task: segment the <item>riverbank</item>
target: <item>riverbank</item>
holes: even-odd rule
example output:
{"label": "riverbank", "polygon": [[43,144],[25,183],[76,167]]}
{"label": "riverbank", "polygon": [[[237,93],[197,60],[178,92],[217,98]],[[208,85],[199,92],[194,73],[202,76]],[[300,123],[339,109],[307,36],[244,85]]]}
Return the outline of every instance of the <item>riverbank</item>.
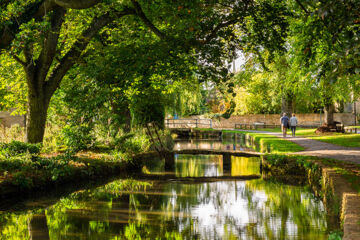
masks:
{"label": "riverbank", "polygon": [[[269,154],[263,157],[263,164],[264,178],[270,180],[274,179],[279,181],[288,182],[294,181],[308,184],[313,190],[315,194],[321,198],[327,210],[329,217],[338,221],[338,223],[330,222],[330,224],[339,224],[343,232],[343,240],[351,240],[360,239],[360,202],[359,189],[354,186],[360,186],[360,184],[353,182],[349,185],[349,181],[339,169],[339,163],[330,160],[324,161],[325,160],[309,157],[289,156]],[[340,237],[340,233],[336,231],[332,233],[333,237]]]}
{"label": "riverbank", "polygon": [[0,160],[0,167],[1,172],[0,183],[0,200],[15,197],[26,197],[36,192],[41,191],[43,192],[54,188],[58,188],[62,186],[75,185],[80,182],[104,179],[108,179],[115,176],[124,176],[133,173],[141,172],[142,160],[145,159],[158,156],[157,152],[150,152],[134,155],[129,159],[124,160],[107,153],[105,154],[89,152],[81,152],[75,155],[69,155],[63,154],[52,156],[44,156],[28,153],[19,154]]}
{"label": "riverbank", "polygon": [[[343,239],[351,240],[360,239],[360,166],[358,162],[360,158],[358,154],[354,154],[354,149],[334,145],[327,143],[305,138],[282,138],[280,133],[253,131],[242,131],[240,132],[253,139],[254,142],[264,145],[273,146],[269,149],[275,150],[264,158],[271,159],[270,163],[266,161],[263,165],[267,168],[269,168],[271,173],[277,175],[278,178],[288,174],[293,174],[302,169],[307,175],[308,184],[313,187],[314,191],[319,193],[331,214],[336,214],[341,224],[344,234]],[[296,144],[304,149],[301,151],[295,151],[296,147],[291,145]],[[263,147],[259,149],[264,152],[269,147]],[[235,131],[223,130],[227,132],[239,133],[239,131]],[[288,162],[292,162],[291,166],[296,166],[296,168],[289,166]],[[275,155],[274,152],[281,153],[281,155]],[[329,157],[336,158],[338,160],[329,158]],[[286,145],[285,142],[292,143]]]}
{"label": "riverbank", "polygon": [[[226,133],[239,134],[244,134],[250,147],[259,152],[268,153],[265,158],[272,159],[271,163],[266,165],[270,166],[270,171],[273,175],[277,175],[277,179],[283,180],[288,183],[299,183],[302,178],[297,178],[297,174],[302,170],[307,176],[307,181],[302,183],[306,183],[313,187],[314,191],[322,198],[324,202],[329,208],[330,214],[335,214],[344,232],[344,239],[360,239],[360,165],[356,163],[360,161],[359,149],[335,145],[324,141],[319,141],[302,137],[291,138],[293,137],[282,138],[282,133],[278,132],[261,131],[245,130],[247,131],[223,129],[222,132],[224,137]],[[307,136],[311,134],[311,130],[305,130],[299,134]],[[332,140],[344,137],[338,134],[330,137]],[[287,162],[292,162],[290,169]],[[207,131],[204,128],[200,131]]]}

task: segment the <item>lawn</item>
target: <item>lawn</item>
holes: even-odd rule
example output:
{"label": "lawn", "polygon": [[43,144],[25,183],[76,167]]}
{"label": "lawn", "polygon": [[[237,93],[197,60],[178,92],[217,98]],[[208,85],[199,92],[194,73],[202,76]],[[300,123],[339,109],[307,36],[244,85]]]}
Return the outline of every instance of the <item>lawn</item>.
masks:
{"label": "lawn", "polygon": [[[258,145],[257,151],[264,152],[268,152],[268,148],[269,149],[271,153],[279,153],[296,152],[304,150],[304,148],[295,143],[288,141],[278,137],[266,134],[257,133],[238,130],[223,130],[224,132],[235,133],[242,133],[248,135],[252,137],[254,141],[254,143]],[[250,146],[253,147],[255,146]]]}
{"label": "lawn", "polygon": [[360,134],[335,134],[331,135],[317,136],[312,136],[309,138],[316,140],[318,140],[324,142],[330,143],[341,146],[350,147],[360,147]]}
{"label": "lawn", "polygon": [[[299,136],[318,136],[315,134],[315,130],[317,129],[311,128],[313,129],[305,128],[297,128],[296,131],[296,135]],[[266,128],[262,129],[257,129],[261,131],[274,132],[281,132],[281,129],[279,128]],[[291,135],[291,131],[290,129],[287,131],[289,135],[290,133]]]}
{"label": "lawn", "polygon": [[[301,136],[320,141],[346,147],[360,147],[360,134],[338,133],[325,133],[320,135],[318,134],[314,134],[316,129],[298,128],[296,132],[296,136]],[[261,130],[269,132],[281,132],[280,128],[264,128],[266,129],[261,129]],[[288,134],[291,134],[291,131],[288,131]]]}

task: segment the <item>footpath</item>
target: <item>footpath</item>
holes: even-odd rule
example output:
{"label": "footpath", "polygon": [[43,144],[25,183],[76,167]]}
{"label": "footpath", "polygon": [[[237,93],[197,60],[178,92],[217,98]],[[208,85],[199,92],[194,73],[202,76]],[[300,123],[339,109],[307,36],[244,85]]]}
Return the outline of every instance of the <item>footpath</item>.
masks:
{"label": "footpath", "polygon": [[[324,177],[331,180],[326,181],[334,191],[337,192],[337,196],[341,199],[341,214],[343,222],[343,229],[344,233],[343,240],[360,240],[360,195],[349,186],[349,183],[334,170],[328,169],[323,169],[323,174],[327,177]],[[354,171],[358,171],[360,164],[360,148],[345,147],[319,141],[303,137],[293,137],[289,136],[284,138],[289,141],[293,142],[303,147],[304,151],[297,152],[292,154],[304,155],[335,159],[348,164],[351,169],[351,164]],[[272,135],[282,138],[282,133],[251,130],[247,130],[245,131]]]}
{"label": "footpath", "polygon": [[304,137],[292,137],[288,135],[284,138],[283,138],[282,133],[278,132],[272,132],[253,130],[245,130],[251,132],[265,134],[273,135],[278,137],[293,142],[301,146],[306,150],[298,152],[292,154],[314,156],[326,158],[330,158],[346,162],[360,164],[360,148],[349,147],[345,147],[323,142],[311,139]]}

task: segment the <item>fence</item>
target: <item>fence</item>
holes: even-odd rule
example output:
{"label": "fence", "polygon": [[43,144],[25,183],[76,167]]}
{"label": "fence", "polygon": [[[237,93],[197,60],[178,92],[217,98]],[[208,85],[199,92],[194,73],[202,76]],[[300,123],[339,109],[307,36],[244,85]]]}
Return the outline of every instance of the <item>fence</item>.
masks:
{"label": "fence", "polygon": [[165,119],[165,127],[168,128],[212,128],[212,119]]}
{"label": "fence", "polygon": [[[237,129],[255,129],[253,130],[264,128],[281,128],[281,125],[268,124],[260,123],[247,124],[241,123],[236,123],[234,128]],[[297,127],[302,128],[316,128],[320,126],[318,125],[297,125]]]}

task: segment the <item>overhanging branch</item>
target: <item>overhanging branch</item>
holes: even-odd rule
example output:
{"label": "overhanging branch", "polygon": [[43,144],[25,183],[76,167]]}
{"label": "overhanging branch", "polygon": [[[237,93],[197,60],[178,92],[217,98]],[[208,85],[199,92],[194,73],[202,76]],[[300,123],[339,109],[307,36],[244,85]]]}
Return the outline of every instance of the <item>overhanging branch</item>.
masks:
{"label": "overhanging branch", "polygon": [[84,9],[89,8],[103,1],[101,0],[52,0],[54,3],[60,6],[65,8],[78,9]]}
{"label": "overhanging branch", "polygon": [[123,17],[127,15],[135,14],[135,11],[132,9],[126,9],[114,15],[108,13],[96,18],[94,18],[92,22],[89,26],[81,35],[73,45],[71,48],[54,68],[48,79],[45,84],[45,92],[51,96],[56,90],[59,86],[62,79],[70,68],[74,65],[81,55],[83,51],[87,46],[92,38],[105,26],[110,23],[116,18],[117,19]]}
{"label": "overhanging branch", "polygon": [[[38,21],[41,20],[46,13],[52,11],[54,7],[59,6],[66,8],[79,9],[84,9],[92,7],[98,3],[102,2],[102,0],[35,0],[37,1],[32,1],[24,7],[24,11],[22,12],[20,16],[12,17],[9,22],[5,23],[1,22],[0,25],[0,50],[8,48],[11,44],[14,39],[16,34],[20,31],[20,25],[29,21],[34,18]],[[0,0],[1,3],[0,6],[6,6],[12,1],[6,0]]]}
{"label": "overhanging branch", "polygon": [[36,64],[37,77],[41,84],[45,81],[48,72],[56,54],[57,45],[61,27],[64,21],[65,9],[61,7],[57,6],[54,9],[54,13],[51,17],[51,26],[43,42],[42,50]]}
{"label": "overhanging branch", "polygon": [[298,5],[303,9],[306,14],[309,14],[308,10],[307,10],[303,4],[302,5],[301,1],[297,0],[295,0]]}
{"label": "overhanging branch", "polygon": [[136,13],[137,16],[140,17],[140,18],[146,26],[150,28],[152,32],[158,36],[161,39],[165,41],[167,41],[169,40],[168,36],[167,36],[162,32],[147,18],[140,5],[136,0],[131,0],[135,9]]}

